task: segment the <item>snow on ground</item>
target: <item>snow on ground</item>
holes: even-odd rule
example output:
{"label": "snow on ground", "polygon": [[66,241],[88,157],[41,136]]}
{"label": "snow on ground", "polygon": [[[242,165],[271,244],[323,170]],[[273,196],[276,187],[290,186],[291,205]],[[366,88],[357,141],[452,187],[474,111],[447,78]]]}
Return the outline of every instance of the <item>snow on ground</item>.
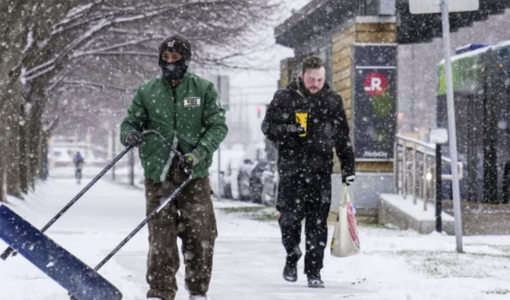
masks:
{"label": "snow on ground", "polygon": [[[103,175],[103,179],[120,183],[130,184],[130,168],[126,166],[122,167],[115,166],[115,170],[111,169]],[[57,167],[49,169],[49,173],[52,178],[65,179],[75,178],[75,169],[72,165],[67,167]],[[104,167],[92,166],[85,166],[82,172],[82,183],[86,184],[94,178],[104,169],[105,165]],[[136,165],[135,168],[135,181],[134,179],[135,186],[143,187],[144,178],[143,174],[143,170],[140,165]],[[116,175],[113,177],[112,172]]]}
{"label": "snow on ground", "polygon": [[[250,204],[230,201],[216,201],[215,205],[217,213],[219,236],[215,250],[214,272],[209,295],[215,300],[262,299],[286,300],[303,299],[337,299],[382,300],[449,299],[475,300],[510,299],[510,238],[506,236],[464,237],[465,254],[456,254],[455,249],[455,237],[437,234],[421,235],[411,231],[401,231],[372,226],[360,227],[360,235],[363,253],[358,256],[340,259],[331,257],[327,251],[322,277],[326,285],[325,289],[313,290],[306,287],[306,278],[302,274],[303,261],[300,262],[300,277],[297,283],[287,283],[281,277],[284,260],[284,255],[277,224],[274,220],[274,210]],[[65,215],[47,232],[50,237],[89,265],[94,266],[130,232],[144,217],[144,196],[142,190],[101,180]],[[0,300],[53,300],[68,299],[65,291],[21,257],[17,256],[0,263]],[[144,300],[147,287],[145,280],[147,241],[147,229],[145,228],[100,270],[101,274],[121,290],[125,300]],[[33,224],[40,228],[76,194],[87,182],[78,187],[72,179],[53,179],[38,186],[36,194],[30,194],[23,202],[12,198],[9,206]],[[188,297],[183,284],[183,267],[178,272],[180,288],[176,300],[184,300]],[[6,246],[0,241],[1,251]]]}

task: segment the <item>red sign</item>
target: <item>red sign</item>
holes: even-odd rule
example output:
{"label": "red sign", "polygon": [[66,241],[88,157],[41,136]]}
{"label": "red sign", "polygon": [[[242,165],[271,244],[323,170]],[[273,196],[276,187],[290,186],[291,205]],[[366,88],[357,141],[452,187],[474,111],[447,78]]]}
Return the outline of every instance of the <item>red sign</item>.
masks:
{"label": "red sign", "polygon": [[388,82],[387,77],[382,74],[377,72],[373,72],[368,74],[364,81],[364,88],[367,93],[372,96],[375,97],[383,95],[386,91],[388,87]]}

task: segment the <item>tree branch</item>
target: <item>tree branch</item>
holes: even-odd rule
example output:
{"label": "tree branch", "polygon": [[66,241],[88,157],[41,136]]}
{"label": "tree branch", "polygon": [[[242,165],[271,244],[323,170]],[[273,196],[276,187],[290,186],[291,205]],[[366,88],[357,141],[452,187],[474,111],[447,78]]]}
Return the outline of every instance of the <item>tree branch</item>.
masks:
{"label": "tree branch", "polygon": [[109,89],[121,91],[126,92],[135,92],[136,90],[137,89],[124,88],[122,87],[105,84],[92,82],[88,81],[74,80],[65,80],[64,79],[63,84],[84,87],[95,87],[103,89]]}

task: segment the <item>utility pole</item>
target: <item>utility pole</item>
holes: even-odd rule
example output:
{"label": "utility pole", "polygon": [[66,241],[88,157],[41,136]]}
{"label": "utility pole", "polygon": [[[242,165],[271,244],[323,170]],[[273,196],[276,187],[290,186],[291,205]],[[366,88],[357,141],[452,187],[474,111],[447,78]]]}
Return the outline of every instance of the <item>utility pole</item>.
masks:
{"label": "utility pole", "polygon": [[452,182],[455,226],[457,250],[459,252],[463,252],[462,235],[461,207],[460,198],[459,177],[458,170],[458,158],[457,149],[455,112],[454,103],[453,77],[451,55],[450,28],[449,15],[448,0],[441,0],[442,23],[443,27],[443,35],[445,55],[445,69],[447,92],[447,108],[448,114],[449,140],[451,163]]}

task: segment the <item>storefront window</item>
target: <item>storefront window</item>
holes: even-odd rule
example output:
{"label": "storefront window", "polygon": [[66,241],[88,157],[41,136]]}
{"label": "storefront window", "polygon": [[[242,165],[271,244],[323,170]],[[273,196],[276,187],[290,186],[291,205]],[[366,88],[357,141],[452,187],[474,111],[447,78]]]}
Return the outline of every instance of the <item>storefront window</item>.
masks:
{"label": "storefront window", "polygon": [[360,16],[364,16],[377,15],[378,4],[377,0],[357,0],[358,2],[358,15]]}

